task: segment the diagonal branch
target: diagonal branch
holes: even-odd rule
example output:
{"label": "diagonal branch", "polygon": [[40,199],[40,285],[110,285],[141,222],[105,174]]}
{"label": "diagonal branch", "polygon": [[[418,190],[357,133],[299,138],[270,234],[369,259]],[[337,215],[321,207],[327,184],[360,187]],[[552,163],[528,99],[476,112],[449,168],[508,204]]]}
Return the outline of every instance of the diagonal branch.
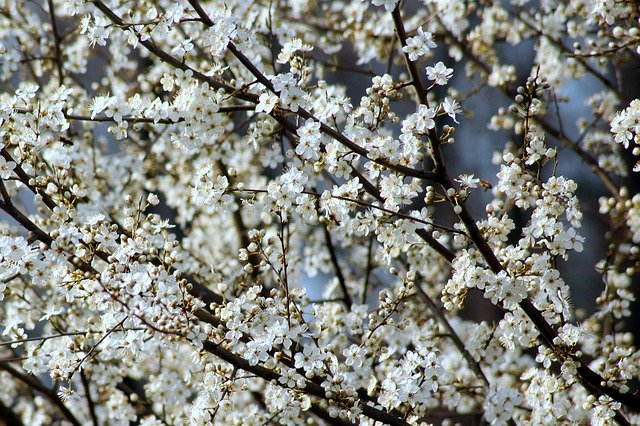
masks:
{"label": "diagonal branch", "polygon": [[8,362],[0,361],[0,369],[4,370],[16,379],[27,385],[32,389],[41,393],[62,413],[65,419],[75,426],[81,426],[82,424],[66,406],[54,390],[48,388],[35,377],[21,372],[11,366]]}
{"label": "diagonal branch", "polygon": [[[605,385],[605,380],[588,367],[583,359],[572,353],[570,357],[579,363],[578,372],[588,390],[596,395],[605,394],[630,407],[640,407],[640,398],[630,393],[623,394],[618,390],[610,386]],[[505,269],[482,234],[465,203],[460,203],[461,210],[458,216],[467,229],[471,240],[476,246],[492,271],[497,273]],[[554,340],[558,337],[557,333],[546,320],[541,313],[528,298],[521,302],[520,306],[540,332],[540,337],[544,344],[553,350],[557,350]],[[439,145],[434,145],[434,157],[441,159],[439,174],[440,181],[445,191],[453,187],[453,183],[448,175]],[[393,12],[395,24],[402,29],[396,31],[399,36],[403,33],[402,28],[402,20],[398,6]],[[418,80],[413,82],[418,93],[422,92],[420,84]],[[449,37],[453,40],[458,39],[449,33]],[[618,411],[617,417],[624,418]],[[406,38],[402,43],[406,46]],[[440,24],[447,31],[446,26]],[[484,63],[485,68],[489,67]],[[409,65],[413,62],[409,60]]]}
{"label": "diagonal branch", "polygon": [[[299,117],[320,122],[321,131],[359,155],[394,171],[410,176],[428,180],[435,180],[436,176],[434,173],[415,169],[401,165],[393,164],[386,160],[378,158],[371,159],[367,150],[350,139],[340,132],[321,122],[306,110],[299,108],[296,113]],[[160,59],[173,67],[184,70],[192,70],[194,78],[207,83],[215,89],[221,89],[235,97],[249,102],[258,103],[258,96],[250,93],[245,90],[239,91],[235,88],[219,80],[207,76],[167,53],[150,40],[140,40],[140,44]],[[262,84],[273,93],[275,93],[273,86],[267,77],[258,70],[230,41],[228,48],[234,55],[256,78]],[[100,0],[92,0],[95,6],[119,27],[125,25],[124,21]],[[198,5],[198,10],[201,19],[207,26],[212,26],[213,22],[200,7],[197,1],[190,0],[190,3]],[[283,117],[279,118],[283,113],[274,110],[269,114],[280,122],[287,119]],[[298,127],[292,124],[288,127],[293,127],[295,133]]]}
{"label": "diagonal branch", "polygon": [[[237,368],[254,374],[267,381],[278,381],[281,375],[260,365],[252,365],[246,360],[221,346],[207,340],[203,342],[205,350],[228,362]],[[383,423],[384,424],[403,426],[409,425],[405,421],[391,414],[360,401],[359,405],[362,410],[363,414],[372,419]],[[325,389],[318,384],[307,380],[304,390],[311,395],[327,400],[332,401],[326,395]]]}

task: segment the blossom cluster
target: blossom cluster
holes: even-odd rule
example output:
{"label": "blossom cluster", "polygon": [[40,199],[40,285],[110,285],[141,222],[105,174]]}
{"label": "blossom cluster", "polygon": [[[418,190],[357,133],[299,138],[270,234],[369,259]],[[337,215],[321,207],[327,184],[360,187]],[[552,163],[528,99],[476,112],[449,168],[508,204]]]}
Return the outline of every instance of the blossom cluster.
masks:
{"label": "blossom cluster", "polygon": [[[272,2],[189,0],[52,0],[0,3],[0,321],[0,411],[8,424],[281,425],[320,424],[404,425],[447,424],[640,424],[640,358],[632,319],[640,270],[640,199],[628,159],[640,153],[640,100],[630,98],[624,71],[637,68],[640,12],[627,1],[472,2],[459,0],[286,1]],[[601,278],[593,284],[575,282],[571,261]],[[587,309],[580,294],[599,293]],[[457,160],[474,155],[472,165]],[[587,266],[588,255],[602,258]],[[595,214],[606,230],[593,225]]]}

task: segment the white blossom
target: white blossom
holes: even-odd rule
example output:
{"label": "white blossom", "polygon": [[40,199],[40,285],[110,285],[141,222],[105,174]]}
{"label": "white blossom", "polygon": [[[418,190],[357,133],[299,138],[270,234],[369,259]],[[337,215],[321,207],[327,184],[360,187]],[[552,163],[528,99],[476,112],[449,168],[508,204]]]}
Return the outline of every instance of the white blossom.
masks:
{"label": "white blossom", "polygon": [[447,68],[442,62],[438,62],[435,66],[431,67],[431,66],[426,67],[427,76],[429,80],[434,80],[434,84],[439,85],[445,85],[451,77],[454,69]]}
{"label": "white blossom", "polygon": [[640,227],[640,199],[628,161],[640,154],[640,101],[630,95],[638,48],[640,11],[630,2],[602,0],[564,2],[427,0],[414,4],[397,0],[254,2],[228,0],[221,4],[195,1],[123,2],[62,0],[50,2],[4,2],[0,16],[0,211],[0,372],[3,414],[19,423],[179,425],[423,424],[444,422],[537,425],[638,423],[640,357],[631,320],[636,309]]}

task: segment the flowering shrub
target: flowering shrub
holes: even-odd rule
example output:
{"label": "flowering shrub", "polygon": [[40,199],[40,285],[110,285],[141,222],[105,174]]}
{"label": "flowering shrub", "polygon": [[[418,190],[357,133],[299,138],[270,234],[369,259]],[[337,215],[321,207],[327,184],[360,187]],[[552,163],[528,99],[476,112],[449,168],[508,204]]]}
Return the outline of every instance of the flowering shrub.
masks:
{"label": "flowering shrub", "polygon": [[[627,99],[619,77],[640,55],[639,9],[633,2],[617,0],[527,1],[398,0],[348,1],[53,0],[29,2],[0,0],[0,207],[3,211],[0,241],[0,418],[13,425],[395,424],[461,423],[466,424],[640,424],[640,355],[624,325],[631,313],[640,242],[640,196],[627,184],[640,149],[640,100]],[[503,145],[495,155],[488,146],[477,162],[493,163],[494,176],[477,177],[468,170],[454,171],[451,144],[460,145],[455,131],[471,117],[470,102],[480,90],[504,96],[511,107],[486,106],[495,116],[486,124]],[[605,284],[594,311],[577,316],[569,295],[577,287],[561,273],[564,261],[598,239],[609,245],[605,258],[595,265]],[[586,202],[576,197],[580,182],[558,172],[559,150],[577,158],[609,191],[599,201],[600,218],[612,227],[606,235],[587,235],[581,226]],[[586,97],[590,113],[571,124],[560,119],[567,98],[558,94],[568,82],[589,76]],[[467,302],[484,303],[499,312],[498,319],[472,320],[461,313]],[[533,48],[534,65],[522,78],[509,52]],[[470,204],[488,199],[483,212]],[[462,81],[473,81],[475,89],[458,87]],[[320,271],[327,284],[315,289]]]}

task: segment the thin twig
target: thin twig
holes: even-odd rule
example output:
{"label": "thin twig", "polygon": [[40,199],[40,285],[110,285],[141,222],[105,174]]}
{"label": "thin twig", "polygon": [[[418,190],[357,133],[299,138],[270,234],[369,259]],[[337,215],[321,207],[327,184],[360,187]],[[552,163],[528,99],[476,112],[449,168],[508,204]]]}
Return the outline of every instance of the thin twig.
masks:
{"label": "thin twig", "polygon": [[336,254],[336,250],[332,242],[330,234],[325,223],[322,228],[326,245],[329,252],[330,257],[338,282],[343,293],[343,301],[347,309],[347,310],[351,310],[352,303],[352,299],[346,284],[345,278],[344,276]]}
{"label": "thin twig", "polygon": [[61,41],[60,36],[58,32],[57,21],[55,14],[54,4],[53,0],[48,0],[49,14],[51,23],[54,42],[55,52],[56,57],[55,60],[57,69],[59,84],[61,87],[64,83],[63,58],[61,47]]}
{"label": "thin twig", "polygon": [[83,385],[89,411],[93,426],[99,426],[99,423],[95,408],[95,404],[91,395],[90,383],[85,373],[81,369],[80,373],[81,381]]}

